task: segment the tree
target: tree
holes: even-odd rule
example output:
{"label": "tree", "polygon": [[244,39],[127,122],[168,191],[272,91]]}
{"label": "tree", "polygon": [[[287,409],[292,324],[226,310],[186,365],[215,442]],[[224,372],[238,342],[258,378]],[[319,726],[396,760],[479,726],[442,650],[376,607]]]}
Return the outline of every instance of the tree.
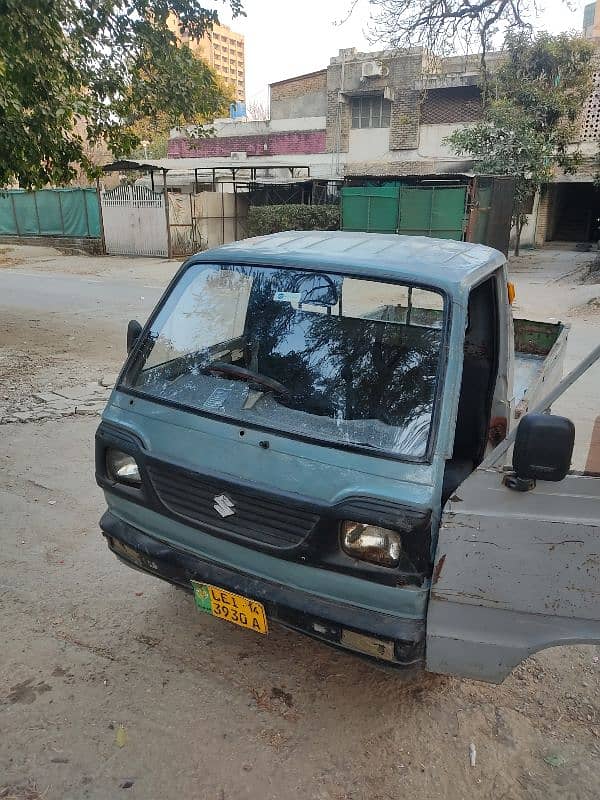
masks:
{"label": "tree", "polygon": [[513,32],[506,36],[504,44],[504,61],[496,74],[491,80],[491,91],[497,98],[506,98],[531,115],[539,130],[551,130],[559,134],[567,145],[574,132],[573,126],[581,112],[583,104],[589,95],[592,83],[592,61],[594,50],[589,41],[570,34],[551,35],[543,31],[535,35],[525,32]]}
{"label": "tree", "polygon": [[581,153],[571,144],[575,137],[577,119],[591,86],[593,50],[585,40],[563,34],[555,37],[542,33],[534,37],[521,33],[507,35],[505,61],[489,84],[483,122],[456,131],[446,140],[458,155],[474,158],[476,173],[515,176],[515,194],[513,210],[513,224],[516,235],[515,255],[519,254],[521,233],[528,216],[528,206],[533,195],[552,178],[555,168],[560,167],[566,172],[574,172],[581,161]]}
{"label": "tree", "polygon": [[[226,113],[234,97],[232,87],[216,74],[212,74],[212,81],[215,87],[210,89],[217,92],[208,104],[200,102],[196,104],[196,108],[201,108],[203,112],[181,114],[176,118],[172,112],[160,111],[150,115],[141,117],[130,125],[130,129],[140,143],[131,153],[137,158],[147,157],[155,159],[167,156],[169,138],[173,128],[186,128],[187,135],[193,138],[203,138],[214,135],[214,128],[207,123],[212,122],[215,116]],[[205,65],[194,56],[194,61],[200,63],[202,70],[206,69]],[[202,85],[191,78],[197,89]]]}
{"label": "tree", "polygon": [[270,113],[268,104],[261,101],[253,101],[246,104],[246,116],[249,121],[265,121],[270,119]]}
{"label": "tree", "polygon": [[551,179],[555,160],[555,144],[552,136],[548,137],[537,130],[530,116],[524,114],[509,103],[498,101],[488,113],[486,121],[454,132],[448,139],[458,155],[469,155],[475,159],[475,171],[480,174],[510,175],[515,178],[515,186],[512,217],[512,225],[515,230],[515,255],[519,255],[521,233],[528,217],[527,211],[531,198],[540,187]]}
{"label": "tree", "polygon": [[493,36],[500,30],[519,31],[529,30],[531,18],[538,12],[536,0],[437,0],[370,0],[373,11],[373,32],[377,38],[385,39],[394,47],[423,46],[429,51],[438,55],[456,53],[461,43],[470,48],[479,47],[483,65]]}
{"label": "tree", "polygon": [[[217,12],[201,5],[202,0],[0,0],[0,187],[15,181],[27,188],[70,182],[79,166],[91,177],[96,170],[86,152],[87,146],[104,141],[115,157],[127,155],[140,141],[132,126],[141,119],[165,113],[173,126],[198,116],[206,119],[220,112],[227,99],[213,72],[185,46],[181,46],[168,24],[173,17],[192,39],[199,39],[218,19]],[[243,12],[241,0],[227,0],[235,17]]]}

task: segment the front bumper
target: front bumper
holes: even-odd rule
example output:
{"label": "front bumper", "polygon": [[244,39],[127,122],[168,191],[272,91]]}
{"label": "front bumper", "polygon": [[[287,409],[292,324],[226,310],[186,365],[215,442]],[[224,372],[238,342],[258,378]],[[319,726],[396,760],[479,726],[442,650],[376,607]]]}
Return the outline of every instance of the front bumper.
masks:
{"label": "front bumper", "polygon": [[205,582],[262,602],[269,619],[338,647],[356,652],[397,667],[415,667],[424,663],[425,626],[423,621],[398,618],[394,615],[334,601],[271,581],[237,571],[203,559],[160,540],[143,532],[107,511],[100,521],[100,526],[112,552],[124,563],[192,592],[191,580]]}

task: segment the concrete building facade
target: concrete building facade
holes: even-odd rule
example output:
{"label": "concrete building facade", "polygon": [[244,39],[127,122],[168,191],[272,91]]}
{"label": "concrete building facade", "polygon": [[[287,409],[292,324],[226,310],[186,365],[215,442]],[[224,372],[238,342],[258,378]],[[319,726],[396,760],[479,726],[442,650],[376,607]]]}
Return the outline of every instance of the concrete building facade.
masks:
{"label": "concrete building facade", "polygon": [[210,66],[233,90],[237,101],[245,103],[245,43],[244,36],[232,30],[226,25],[217,24],[213,26],[212,30],[206,33],[200,41],[192,39],[188,34],[180,32],[176,19],[172,17],[169,22],[169,26],[181,41],[189,46],[191,50]]}
{"label": "concrete building facade", "polygon": [[553,181],[543,187],[533,200],[532,209],[522,239],[525,245],[541,246],[549,242],[571,242],[584,243],[598,240],[600,236],[600,190],[597,184],[598,162],[597,156],[600,139],[600,7],[594,2],[584,7],[582,30],[584,37],[590,40],[596,49],[595,53],[592,90],[582,109],[576,137],[572,144],[582,155],[582,160],[576,174],[566,174],[556,169]]}
{"label": "concrete building facade", "polygon": [[353,48],[340,51],[325,69],[275,82],[270,85],[270,119],[259,123],[217,119],[212,138],[194,138],[181,131],[174,132],[168,151],[171,157],[207,157],[237,153],[240,157],[293,155],[305,159],[316,177],[333,177],[371,173],[376,175],[451,172],[465,169],[465,163],[454,156],[444,139],[457,128],[481,118],[481,100],[478,86],[479,64],[476,58],[431,59],[422,49],[362,53]]}
{"label": "concrete building facade", "polygon": [[600,15],[597,15],[596,8],[596,2],[588,3],[584,8],[583,21],[583,33],[584,37],[589,39],[594,38],[598,38],[600,35]]}
{"label": "concrete building facade", "polygon": [[[183,131],[174,131],[168,148],[169,157],[233,157],[250,161],[259,156],[264,159],[294,156],[295,163],[309,165],[313,178],[383,177],[471,172],[472,161],[457,158],[445,140],[453,131],[481,120],[483,113],[479,84],[480,64],[479,55],[435,59],[419,49],[362,53],[352,48],[340,51],[324,69],[275,82],[270,85],[270,119],[260,122],[217,120],[209,138],[191,138]],[[573,145],[583,153],[584,161],[577,175],[556,174],[554,180],[532,199],[530,216],[522,235],[522,244],[539,246],[549,241],[586,241],[600,234],[600,192],[595,183],[596,155],[600,133],[600,54],[592,92],[582,111],[579,135]],[[600,43],[600,13],[594,3],[586,9],[586,35]],[[487,55],[488,68],[494,70],[502,58],[501,54]]]}

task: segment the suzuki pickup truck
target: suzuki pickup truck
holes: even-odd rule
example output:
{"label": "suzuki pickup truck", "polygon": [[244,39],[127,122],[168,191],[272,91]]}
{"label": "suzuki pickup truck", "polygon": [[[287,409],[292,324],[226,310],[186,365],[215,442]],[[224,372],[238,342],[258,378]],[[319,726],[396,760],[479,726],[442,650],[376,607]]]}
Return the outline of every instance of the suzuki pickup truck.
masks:
{"label": "suzuki pickup truck", "polygon": [[184,263],[143,328],[133,320],[127,329],[128,356],[96,433],[96,477],[109,507],[99,523],[110,549],[124,563],[190,591],[197,609],[265,636],[276,622],[335,646],[387,664],[499,682],[527,655],[553,644],[600,641],[599,542],[600,477],[569,473],[574,433],[571,421],[546,412],[560,385],[568,329],[562,325],[513,319],[506,261],[500,252],[480,245],[418,237],[344,232],[289,232],[237,242],[195,255]]}

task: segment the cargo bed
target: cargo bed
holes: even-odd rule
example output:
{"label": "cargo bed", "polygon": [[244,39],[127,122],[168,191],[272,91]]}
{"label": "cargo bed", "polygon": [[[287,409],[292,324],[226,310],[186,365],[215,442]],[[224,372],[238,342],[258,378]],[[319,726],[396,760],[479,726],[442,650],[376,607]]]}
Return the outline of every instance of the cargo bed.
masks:
{"label": "cargo bed", "polygon": [[562,377],[569,326],[562,323],[554,323],[534,321],[523,319],[514,319],[515,360],[514,365],[514,402],[515,414],[517,418],[522,415],[554,387]]}

